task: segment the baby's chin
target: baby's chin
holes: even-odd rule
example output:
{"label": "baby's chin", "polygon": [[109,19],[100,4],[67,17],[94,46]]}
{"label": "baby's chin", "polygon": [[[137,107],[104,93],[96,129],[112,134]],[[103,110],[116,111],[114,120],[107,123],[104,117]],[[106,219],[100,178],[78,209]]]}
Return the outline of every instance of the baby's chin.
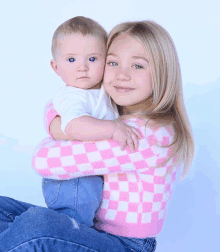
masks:
{"label": "baby's chin", "polygon": [[79,80],[75,83],[71,83],[67,84],[66,82],[66,86],[68,86],[81,89],[86,90],[93,89],[97,89],[101,88],[101,84],[99,82],[98,84],[88,83],[88,81],[84,79],[81,79]]}

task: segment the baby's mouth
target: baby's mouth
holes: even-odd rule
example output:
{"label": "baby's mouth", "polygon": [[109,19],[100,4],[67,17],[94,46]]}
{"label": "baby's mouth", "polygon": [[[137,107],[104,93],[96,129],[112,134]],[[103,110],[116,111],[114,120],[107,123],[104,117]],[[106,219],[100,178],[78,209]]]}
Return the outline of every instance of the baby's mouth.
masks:
{"label": "baby's mouth", "polygon": [[89,79],[89,77],[85,76],[83,76],[78,78],[76,79]]}

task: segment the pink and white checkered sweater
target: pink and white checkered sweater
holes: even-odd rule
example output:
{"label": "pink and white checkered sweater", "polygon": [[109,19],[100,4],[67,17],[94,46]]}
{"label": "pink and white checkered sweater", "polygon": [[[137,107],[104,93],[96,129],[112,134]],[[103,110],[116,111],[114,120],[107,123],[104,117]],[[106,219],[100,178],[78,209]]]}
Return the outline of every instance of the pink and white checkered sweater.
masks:
{"label": "pink and white checkered sweater", "polygon": [[[160,168],[150,169],[147,167],[158,165],[167,159],[172,151],[172,147],[165,148],[161,148],[155,145],[155,142],[161,145],[166,145],[172,142],[174,133],[172,126],[154,128],[138,126],[136,118],[125,122],[139,129],[145,137],[139,141],[139,150],[133,154],[128,147],[123,151],[120,150],[120,146],[118,142],[111,140],[95,141],[91,142],[69,141],[54,141],[51,137],[43,140],[36,148],[33,157],[33,166],[35,170],[40,176],[53,179],[64,180],[82,176],[95,175],[104,175],[104,184],[102,200],[100,208],[96,216],[97,220],[96,227],[109,233],[126,237],[144,238],[157,236],[161,231],[163,226],[167,210],[167,205],[172,196],[173,186],[176,177],[177,167],[168,175],[162,181],[161,179],[171,167],[176,157],[173,158]],[[57,114],[53,109],[52,104],[48,104],[46,108],[46,128]]]}

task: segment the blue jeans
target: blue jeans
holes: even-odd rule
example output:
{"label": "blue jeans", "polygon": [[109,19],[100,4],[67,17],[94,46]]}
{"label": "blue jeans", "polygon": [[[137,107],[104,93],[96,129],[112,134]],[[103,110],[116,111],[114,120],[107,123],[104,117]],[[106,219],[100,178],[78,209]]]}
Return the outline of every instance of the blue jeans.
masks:
{"label": "blue jeans", "polygon": [[103,179],[101,176],[90,176],[86,177],[82,177],[69,180],[59,180],[43,179],[42,187],[45,200],[48,208],[58,211],[59,213],[63,213],[76,220],[78,223],[85,224],[89,227],[94,225],[93,221],[95,214],[99,207],[102,199]]}
{"label": "blue jeans", "polygon": [[75,251],[82,252],[153,252],[156,248],[156,242],[155,238],[137,239],[139,238],[127,238],[125,237],[112,235],[103,231],[88,227],[87,225],[78,223],[66,215],[50,209],[36,206],[9,198],[0,196],[0,252],[64,252],[73,252]]}

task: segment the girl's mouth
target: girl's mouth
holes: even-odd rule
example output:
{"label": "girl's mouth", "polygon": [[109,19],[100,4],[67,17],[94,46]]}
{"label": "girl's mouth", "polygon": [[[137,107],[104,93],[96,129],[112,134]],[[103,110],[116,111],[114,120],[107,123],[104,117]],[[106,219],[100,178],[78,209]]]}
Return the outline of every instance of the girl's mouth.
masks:
{"label": "girl's mouth", "polygon": [[124,87],[119,87],[115,86],[116,91],[120,93],[129,92],[135,89]]}

